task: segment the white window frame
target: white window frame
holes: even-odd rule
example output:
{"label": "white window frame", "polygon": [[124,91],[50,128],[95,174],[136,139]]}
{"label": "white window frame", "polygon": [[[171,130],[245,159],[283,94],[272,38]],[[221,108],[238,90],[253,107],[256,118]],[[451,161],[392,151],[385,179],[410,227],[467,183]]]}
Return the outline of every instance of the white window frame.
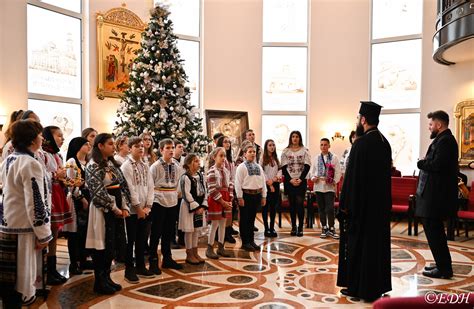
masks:
{"label": "white window frame", "polygon": [[[195,36],[185,35],[177,33],[174,33],[178,40],[181,40],[197,42],[199,45],[199,53],[198,57],[199,61],[199,69],[198,67],[199,74],[199,78],[197,87],[198,87],[199,93],[197,105],[193,107],[201,112],[199,113],[202,114],[202,110],[203,106],[202,102],[203,96],[202,90],[203,90],[202,84],[203,76],[202,64],[203,62],[203,46],[202,42],[203,22],[203,10],[204,0],[199,0],[199,36]],[[152,0],[152,7],[154,8],[157,1]]]}
{"label": "white window frame", "polygon": [[28,90],[28,99],[47,101],[52,101],[60,103],[64,103],[77,104],[81,106],[81,130],[84,125],[84,102],[86,95],[86,74],[85,67],[86,59],[84,51],[85,49],[84,42],[85,16],[84,12],[86,7],[85,2],[88,0],[81,0],[81,13],[79,13],[61,8],[53,5],[36,0],[27,0],[27,5],[31,5],[57,13],[70,17],[76,18],[80,20],[81,29],[80,32],[80,39],[81,43],[80,45],[81,63],[80,67],[81,75],[81,98],[74,98],[42,94],[30,92]]}
{"label": "white window frame", "polygon": [[[370,0],[370,20],[369,39],[370,43],[369,56],[369,75],[368,86],[369,96],[371,100],[372,98],[372,49],[374,44],[386,43],[401,42],[411,40],[421,40],[422,43],[423,36],[422,33],[415,34],[381,38],[375,39],[372,38],[373,34],[373,13],[374,15],[373,6],[373,2],[378,0]],[[420,55],[421,76],[420,77],[420,101],[419,107],[415,108],[389,109],[382,109],[381,114],[387,115],[392,114],[421,114],[421,109],[421,104],[423,101],[423,93],[422,89],[423,85],[423,52]],[[423,11],[424,3],[423,1],[422,8],[422,13]],[[422,15],[420,18],[421,22],[423,21]],[[417,148],[421,151],[421,147]],[[418,140],[419,145],[421,140]],[[421,135],[421,129],[420,131],[420,137]],[[423,29],[422,25],[421,32]],[[423,43],[422,46],[423,49]],[[420,116],[421,121],[421,115]]]}
{"label": "white window frame", "polygon": [[[279,115],[284,116],[299,116],[303,115],[306,116],[306,126],[305,131],[306,140],[303,142],[306,148],[309,148],[310,134],[308,116],[310,113],[310,106],[309,102],[310,94],[310,71],[311,65],[310,58],[310,48],[311,26],[311,0],[305,0],[308,1],[307,21],[307,38],[305,43],[297,42],[263,42],[263,30],[262,33],[262,52],[264,47],[302,47],[306,48],[307,56],[307,60],[306,67],[307,65],[306,76],[306,107],[305,111],[272,111],[263,109],[263,101],[262,92],[263,84],[261,83],[260,91],[261,113],[261,124],[263,124],[263,116]],[[263,51],[262,53],[261,64],[263,68]],[[263,19],[263,0],[262,2],[262,21]],[[263,82],[263,69],[262,72],[262,77],[261,81]],[[261,132],[263,132],[263,128],[261,126]],[[262,143],[264,142],[262,139]]]}

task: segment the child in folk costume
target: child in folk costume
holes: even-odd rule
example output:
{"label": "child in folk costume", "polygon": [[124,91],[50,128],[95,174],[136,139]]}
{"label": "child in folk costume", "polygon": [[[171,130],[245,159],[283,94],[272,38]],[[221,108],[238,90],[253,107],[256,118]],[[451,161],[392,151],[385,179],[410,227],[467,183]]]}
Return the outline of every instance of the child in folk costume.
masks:
{"label": "child in folk costume", "polygon": [[[207,173],[208,207],[208,218],[211,222],[211,228],[208,240],[208,247],[206,253],[207,258],[218,259],[218,255],[225,257],[230,257],[229,253],[225,251],[224,243],[226,219],[230,218],[232,214],[233,182],[232,183],[230,171],[224,167],[225,155],[225,151],[223,147],[218,147],[213,150],[209,156],[209,169]],[[217,254],[213,252],[213,247],[215,236],[217,229],[219,229],[218,238],[218,247]]]}
{"label": "child in folk costume", "polygon": [[162,157],[151,166],[150,170],[154,181],[155,193],[154,201],[151,213],[152,224],[151,228],[150,245],[150,254],[149,258],[150,266],[150,270],[155,274],[159,275],[162,272],[158,266],[158,256],[157,252],[160,239],[161,239],[161,250],[163,257],[162,268],[182,269],[183,266],[175,262],[172,257],[171,250],[171,241],[173,230],[172,228],[176,221],[178,202],[178,192],[177,190],[181,168],[173,159],[174,149],[174,142],[170,139],[164,139],[160,141],[159,146]]}
{"label": "child in folk costume", "polygon": [[52,203],[51,208],[51,228],[53,232],[53,239],[49,244],[48,249],[47,266],[47,283],[50,285],[57,285],[66,282],[67,278],[58,273],[56,269],[56,242],[59,230],[65,225],[73,222],[71,207],[67,201],[65,192],[66,188],[64,184],[66,177],[66,171],[63,164],[63,160],[59,152],[64,140],[63,134],[60,128],[55,126],[49,126],[44,128],[43,133],[44,140],[42,148],[43,159],[45,163],[47,171],[50,175],[52,181],[51,192]]}
{"label": "child in folk costume", "polygon": [[[131,199],[132,205],[130,215],[126,220],[127,236],[127,248],[126,259],[125,280],[130,283],[139,283],[139,277],[146,278],[153,278],[156,276],[145,267],[145,260],[144,255],[146,239],[146,231],[151,222],[148,219],[154,199],[154,182],[148,166],[142,159],[144,152],[144,148],[142,139],[138,137],[131,137],[128,141],[128,147],[131,151],[127,160],[121,165],[121,169],[127,182],[131,195]],[[135,259],[136,267],[133,261],[133,254],[135,251]]]}
{"label": "child in folk costume", "polygon": [[[275,142],[271,139],[265,140],[263,156],[260,163],[264,171],[267,187],[267,199],[266,204],[262,209],[262,217],[265,229],[264,236],[267,237],[277,237],[277,234],[274,228],[276,212],[276,207],[279,201],[280,195],[280,189],[281,175],[280,163],[277,155]],[[270,223],[268,223],[268,213],[270,216]]]}
{"label": "child in folk costume", "polygon": [[180,189],[182,198],[179,215],[179,221],[178,228],[184,232],[184,238],[186,249],[186,262],[193,265],[204,263],[204,261],[198,254],[198,240],[200,233],[200,231],[204,224],[204,212],[207,207],[206,192],[203,175],[199,172],[200,166],[200,161],[198,156],[194,154],[190,154],[186,156],[183,167],[187,172],[180,177]]}
{"label": "child in folk costume", "polygon": [[334,227],[335,221],[335,210],[334,206],[336,187],[341,177],[341,169],[338,157],[329,151],[330,145],[330,141],[326,138],[322,138],[320,141],[320,146],[321,154],[315,158],[311,173],[314,184],[313,190],[315,191],[319,209],[322,231],[320,237],[325,238],[329,236],[335,239],[339,239],[339,235],[336,232]]}
{"label": "child in folk costume", "polygon": [[[230,171],[231,177],[231,181],[234,182],[235,176],[236,165],[233,161],[232,151],[232,147],[230,138],[226,136],[222,136],[217,139],[217,147],[223,147],[226,153],[226,156],[224,162],[224,167]],[[238,203],[235,197],[235,192],[232,201],[233,206],[232,213],[232,217],[226,220],[225,242],[235,244],[236,242],[233,236],[239,233],[232,228],[233,218],[237,218],[238,214]]]}
{"label": "child in folk costume", "polygon": [[237,167],[235,179],[235,188],[240,208],[240,234],[242,241],[242,249],[249,251],[261,250],[260,246],[256,245],[254,241],[254,226],[257,209],[261,206],[265,206],[266,202],[267,190],[264,172],[261,166],[256,163],[256,153],[255,146],[251,144],[246,146],[243,150],[245,158],[245,161]]}
{"label": "child in folk costume", "polygon": [[157,160],[157,156],[154,151],[154,141],[152,136],[148,133],[142,133],[139,138],[142,138],[144,145],[144,149],[145,149],[143,158],[144,162],[150,166]]}
{"label": "child in folk costume", "polygon": [[69,187],[68,200],[72,201],[71,205],[74,216],[75,222],[65,225],[63,231],[68,232],[68,251],[70,259],[69,274],[74,275],[82,274],[83,267],[85,267],[87,256],[85,246],[85,242],[87,234],[87,226],[89,209],[90,195],[88,189],[85,185],[85,172],[87,161],[87,156],[92,148],[87,139],[80,137],[76,137],[70,141],[66,157],[66,172],[69,183]]}
{"label": "child in folk costume", "polygon": [[116,153],[114,157],[115,161],[119,163],[120,165],[124,163],[127,159],[130,152],[130,149],[128,145],[128,137],[126,136],[122,136],[117,138],[115,148],[116,146]]}
{"label": "child in folk costume", "polygon": [[22,303],[27,306],[35,301],[37,270],[42,268],[42,249],[46,247],[53,237],[50,226],[50,211],[47,202],[47,182],[43,167],[33,156],[41,148],[42,140],[42,127],[39,123],[32,120],[19,120],[11,126],[11,136],[14,152],[8,156],[0,167],[0,181],[3,185],[3,192],[1,198],[0,211],[0,283],[2,287],[1,291],[4,308],[21,308]]}
{"label": "child in folk costume", "polygon": [[116,250],[118,246],[125,246],[125,243],[117,242],[117,235],[124,234],[123,225],[117,225],[117,218],[125,218],[129,216],[129,206],[131,203],[130,194],[127,183],[118,165],[113,158],[114,152],[114,141],[111,134],[101,133],[95,139],[90,162],[86,166],[86,183],[90,191],[91,197],[91,202],[89,212],[89,218],[86,243],[86,248],[95,249],[93,255],[93,259],[95,266],[95,276],[94,291],[100,294],[113,294],[117,291],[121,290],[121,286],[110,279],[111,266]]}
{"label": "child in folk costume", "polygon": [[[304,213],[304,201],[307,188],[307,180],[306,178],[311,166],[311,158],[308,150],[304,147],[301,134],[299,131],[292,131],[290,134],[288,146],[283,150],[281,158],[282,172],[284,176],[284,188],[289,200],[290,206],[290,212],[292,228],[290,234],[292,236],[303,237]],[[297,225],[297,217],[298,219],[298,228]]]}

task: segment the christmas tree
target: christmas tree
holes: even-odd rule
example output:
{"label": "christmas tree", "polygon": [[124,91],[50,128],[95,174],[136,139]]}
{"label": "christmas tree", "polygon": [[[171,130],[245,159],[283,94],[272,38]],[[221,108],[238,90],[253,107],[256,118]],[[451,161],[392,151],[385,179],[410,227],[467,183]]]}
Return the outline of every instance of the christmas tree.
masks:
{"label": "christmas tree", "polygon": [[154,138],[155,152],[158,151],[158,142],[162,139],[167,138],[178,139],[184,144],[188,152],[202,154],[206,152],[206,148],[211,139],[202,134],[203,129],[202,120],[194,110],[190,102],[190,89],[184,85],[188,79],[182,65],[183,61],[176,46],[177,37],[173,33],[173,25],[169,17],[169,12],[165,7],[158,6],[151,11],[150,23],[142,34],[141,47],[137,52],[137,57],[134,61],[130,75],[130,84],[122,97],[117,113],[118,120],[114,130],[116,135],[136,136],[144,132],[149,133]]}

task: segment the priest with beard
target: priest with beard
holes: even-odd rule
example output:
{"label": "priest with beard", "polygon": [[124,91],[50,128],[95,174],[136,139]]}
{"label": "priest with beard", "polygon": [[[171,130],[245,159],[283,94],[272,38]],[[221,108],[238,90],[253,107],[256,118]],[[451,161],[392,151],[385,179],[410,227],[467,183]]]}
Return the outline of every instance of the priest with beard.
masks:
{"label": "priest with beard", "polygon": [[392,289],[391,284],[390,216],[392,203],[391,198],[391,148],[389,142],[377,128],[381,106],[373,102],[363,100],[360,107],[356,132],[359,137],[352,147],[340,197],[340,207],[338,215],[341,233],[339,252],[339,263],[337,281],[337,286],[344,287],[341,291],[343,295],[360,298],[370,302],[375,300]]}

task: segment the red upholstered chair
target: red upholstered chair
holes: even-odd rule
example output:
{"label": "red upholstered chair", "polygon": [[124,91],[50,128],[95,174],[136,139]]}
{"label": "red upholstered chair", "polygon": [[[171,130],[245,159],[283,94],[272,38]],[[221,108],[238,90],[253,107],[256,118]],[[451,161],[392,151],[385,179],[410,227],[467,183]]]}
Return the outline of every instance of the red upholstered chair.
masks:
{"label": "red upholstered chair", "polygon": [[392,213],[403,214],[407,214],[408,222],[408,235],[412,235],[412,223],[414,220],[414,232],[415,236],[418,235],[418,230],[417,225],[416,218],[414,218],[415,200],[416,191],[417,187],[417,179],[413,178],[401,177],[392,177],[391,181],[392,203]]}
{"label": "red upholstered chair", "polygon": [[[469,223],[474,221],[474,192],[473,188],[474,184],[474,180],[471,185],[471,190],[470,190],[466,209],[457,211],[457,215],[459,223],[464,223],[466,237],[468,237]],[[459,236],[459,225],[458,223],[457,236]]]}
{"label": "red upholstered chair", "polygon": [[338,208],[339,206],[340,192],[341,194],[342,187],[344,180],[344,176],[341,176],[340,181],[337,183],[336,188],[335,204],[335,208]]}

